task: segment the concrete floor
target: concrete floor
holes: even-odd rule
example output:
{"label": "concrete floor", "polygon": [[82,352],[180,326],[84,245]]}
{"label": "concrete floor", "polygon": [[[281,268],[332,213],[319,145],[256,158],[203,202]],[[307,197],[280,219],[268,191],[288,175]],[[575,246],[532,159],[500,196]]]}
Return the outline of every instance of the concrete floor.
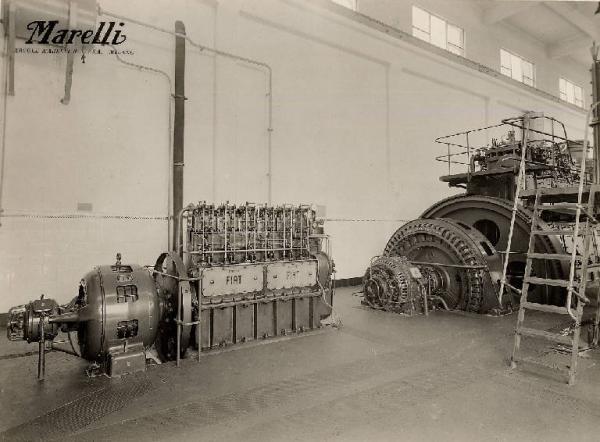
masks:
{"label": "concrete floor", "polygon": [[[61,353],[49,353],[47,360],[47,379],[43,384],[36,381],[36,356],[13,357],[9,354],[35,350],[36,346],[0,340],[0,437],[6,440],[62,439],[71,440],[221,440],[225,441],[340,440],[459,440],[596,441],[600,439],[600,351],[581,359],[577,385],[568,387],[559,373],[527,369],[507,370],[507,359],[511,349],[515,314],[499,318],[447,312],[409,318],[362,308],[355,288],[338,289],[335,305],[344,326],[316,334],[204,357],[200,363],[186,359],[179,369],[170,364],[149,367],[146,373],[117,380],[85,377],[86,362]],[[544,343],[524,347],[536,356],[560,363],[563,357]],[[556,316],[532,312],[530,325],[557,331]]]}

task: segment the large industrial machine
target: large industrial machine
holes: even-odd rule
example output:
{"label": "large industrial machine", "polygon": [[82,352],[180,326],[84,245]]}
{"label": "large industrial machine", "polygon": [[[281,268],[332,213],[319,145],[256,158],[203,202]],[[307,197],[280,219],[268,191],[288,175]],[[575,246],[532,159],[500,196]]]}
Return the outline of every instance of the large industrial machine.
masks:
{"label": "large industrial machine", "polygon": [[[528,112],[519,117],[506,119],[500,124],[437,138],[436,142],[445,145],[447,153],[435,158],[447,164],[448,173],[439,179],[451,187],[462,188],[465,192],[442,200],[429,207],[419,218],[402,226],[392,235],[381,256],[373,259],[364,277],[364,304],[376,308],[410,315],[421,311],[427,315],[431,308],[441,307],[480,313],[500,314],[518,309],[510,367],[523,363],[567,371],[570,386],[575,382],[578,358],[581,353],[598,347],[600,340],[600,72],[599,46],[592,45],[592,102],[587,113],[583,141],[569,140],[564,124],[540,113]],[[524,337],[551,341],[555,350],[568,357],[568,361],[547,364],[543,357],[522,357],[521,342]],[[559,318],[555,327],[569,326],[559,333],[525,323],[527,312],[543,312]],[[581,342],[583,326],[588,328],[587,346]],[[589,143],[589,127],[593,128],[593,148]],[[595,304],[595,313],[585,308]]]}
{"label": "large industrial machine", "polygon": [[[514,202],[522,151],[526,152],[526,170],[524,181],[526,188],[571,186],[579,181],[579,173],[575,161],[581,153],[581,142],[569,140],[563,124],[553,118],[531,113],[523,116],[504,120],[499,124],[438,138],[436,142],[446,145],[447,153],[435,158],[447,164],[449,173],[439,178],[451,187],[462,188],[465,192],[439,201],[424,211],[420,218],[403,225],[390,238],[383,252],[383,257],[372,262],[365,276],[364,303],[376,308],[406,312],[405,305],[414,304],[414,296],[398,296],[399,290],[406,280],[413,280],[428,291],[427,304],[421,298],[417,312],[435,307],[436,299],[444,300],[442,307],[480,313],[499,313],[512,310],[518,306],[520,296],[517,290],[522,284],[531,229],[531,199]],[[550,254],[566,253],[576,246],[560,235],[550,236],[540,235],[535,237],[534,247],[539,253]],[[559,279],[568,273],[568,264],[558,261],[539,261],[534,264],[533,272],[539,277]],[[564,287],[533,287],[530,291],[530,299],[540,303],[551,304],[557,302]],[[542,229],[550,230],[560,223],[563,229],[566,218],[555,214],[546,216],[539,222]],[[504,261],[507,260],[507,292],[500,304],[498,294]],[[472,140],[483,140],[491,135],[491,143],[476,146]],[[408,260],[409,266],[398,266],[402,259]],[[512,234],[512,247],[508,250],[509,239]],[[463,170],[452,173],[457,166]]]}
{"label": "large industrial machine", "polygon": [[[238,206],[227,203],[219,206],[202,203],[186,207],[180,214],[178,250],[161,254],[152,268],[122,263],[119,253],[115,264],[96,267],[82,278],[72,301],[64,305],[44,297],[10,309],[7,329],[8,339],[39,343],[38,377],[44,378],[46,352],[52,349],[67,351],[90,361],[92,370],[112,376],[145,370],[149,350],[154,347],[160,361],[180,360],[191,346],[200,352],[272,337],[296,334],[320,328],[324,319],[331,315],[334,289],[332,283],[333,263],[330,258],[328,237],[311,206],[272,206],[248,204]],[[54,342],[60,331],[68,334],[70,349]]]}

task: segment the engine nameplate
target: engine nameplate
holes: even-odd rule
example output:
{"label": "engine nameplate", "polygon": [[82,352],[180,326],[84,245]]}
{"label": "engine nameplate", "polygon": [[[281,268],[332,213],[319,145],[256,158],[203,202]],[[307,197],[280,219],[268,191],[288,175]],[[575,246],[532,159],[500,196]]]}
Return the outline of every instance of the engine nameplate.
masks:
{"label": "engine nameplate", "polygon": [[297,261],[293,262],[278,262],[267,265],[267,289],[274,290],[290,289],[296,287],[308,287],[316,285],[317,264],[316,261]]}
{"label": "engine nameplate", "polygon": [[207,297],[250,293],[262,291],[263,287],[263,264],[259,265],[248,265],[204,268],[201,274],[202,281],[201,285],[202,289],[202,295]]}

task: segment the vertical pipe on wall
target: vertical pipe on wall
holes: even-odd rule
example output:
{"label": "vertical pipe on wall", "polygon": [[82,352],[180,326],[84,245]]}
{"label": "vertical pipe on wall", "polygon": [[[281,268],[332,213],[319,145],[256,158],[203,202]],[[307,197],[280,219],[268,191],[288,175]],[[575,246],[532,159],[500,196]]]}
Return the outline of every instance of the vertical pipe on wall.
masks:
{"label": "vertical pipe on wall", "polygon": [[0,228],[2,225],[3,202],[4,178],[6,143],[7,113],[7,104],[10,87],[10,64],[8,59],[9,43],[9,39],[8,35],[5,35],[3,51],[4,57],[3,64],[4,62],[2,73],[3,74],[2,81],[3,88],[2,89],[2,115],[0,143]]}
{"label": "vertical pipe on wall", "polygon": [[[597,106],[594,111],[593,118],[591,125],[593,129],[593,159],[594,167],[593,171],[594,180],[596,183],[600,182],[600,110]],[[592,51],[593,61],[591,72],[592,70],[592,91],[593,103],[600,101],[600,61],[598,58],[598,46],[594,45]],[[585,155],[588,153],[584,152],[582,153]]]}
{"label": "vertical pipe on wall", "polygon": [[[173,195],[172,201],[173,207],[172,215],[179,214],[183,207],[184,156],[185,102],[185,52],[186,48],[185,27],[182,21],[175,21],[175,28],[176,35],[175,40],[175,83],[174,87],[175,93],[174,97],[175,103],[174,122],[173,145],[173,183],[172,187]],[[181,240],[179,237],[178,229],[174,229],[173,247],[177,247]]]}
{"label": "vertical pipe on wall", "polygon": [[11,2],[8,6],[8,21],[9,19],[8,28],[8,78],[8,95],[13,96],[15,95],[14,83],[15,69],[15,46],[16,30],[15,26],[16,12],[16,6],[14,2]]}

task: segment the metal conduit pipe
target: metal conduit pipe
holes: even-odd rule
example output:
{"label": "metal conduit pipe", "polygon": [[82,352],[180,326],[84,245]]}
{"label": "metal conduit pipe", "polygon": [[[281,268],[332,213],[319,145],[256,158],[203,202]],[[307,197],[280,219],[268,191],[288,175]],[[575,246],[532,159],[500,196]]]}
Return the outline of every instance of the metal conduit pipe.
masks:
{"label": "metal conduit pipe", "polygon": [[[122,58],[115,49],[115,57],[122,64],[144,71],[158,74],[167,80],[169,89],[169,101],[168,124],[168,141],[169,163],[170,161],[169,169],[167,209],[168,210],[167,219],[168,228],[167,237],[167,250],[171,250],[174,246],[175,242],[172,242],[172,238],[174,230],[173,226],[174,218],[172,195],[172,169],[171,165],[173,162],[172,135],[172,122],[173,108],[172,104],[173,90],[173,82],[170,76],[165,72],[159,69],[127,61]],[[110,46],[114,49],[116,47]]]}
{"label": "metal conduit pipe", "polygon": [[273,96],[272,89],[272,69],[270,65],[264,62],[246,57],[241,56],[197,43],[184,34],[154,25],[105,10],[98,4],[98,16],[102,15],[125,21],[160,32],[183,38],[191,45],[203,51],[209,52],[216,55],[246,63],[260,67],[266,70],[268,81],[267,88],[268,110],[267,144],[268,168],[267,179],[268,177],[268,203],[271,204],[272,200],[272,134],[273,130],[272,119],[272,100]]}
{"label": "metal conduit pipe", "polygon": [[8,36],[5,36],[2,56],[5,58],[5,66],[3,72],[3,78],[2,101],[3,99],[2,108],[2,121],[1,125],[2,129],[2,134],[0,138],[0,226],[2,225],[1,218],[3,211],[3,200],[5,159],[6,153],[6,135],[7,113],[7,102],[9,94],[10,86],[9,64],[8,59],[9,55],[8,53],[9,47]]}
{"label": "metal conduit pipe", "polygon": [[175,234],[176,241],[173,246],[173,250],[176,251],[178,256],[183,257],[183,250],[182,252],[183,246],[183,217],[184,213],[189,212],[192,210],[193,205],[188,205],[180,210],[177,215],[176,219]]}
{"label": "metal conduit pipe", "polygon": [[[185,27],[182,21],[175,21],[175,28],[177,35],[175,45],[175,95],[174,93],[175,106],[173,140],[172,175],[173,184],[172,189],[173,195],[172,199],[173,213],[179,213],[183,207],[184,164],[184,156],[185,114],[185,60],[186,52],[185,39],[180,36],[185,34]],[[172,243],[178,245],[180,240],[173,231],[174,238]]]}
{"label": "metal conduit pipe", "polygon": [[[593,112],[591,124],[593,130],[593,176],[596,183],[600,182],[600,112],[597,107]],[[591,68],[592,76],[592,92],[593,102],[595,103],[600,101],[600,61],[598,58],[600,47],[594,43],[591,49],[593,61]],[[586,156],[587,152],[584,150],[582,154]]]}

